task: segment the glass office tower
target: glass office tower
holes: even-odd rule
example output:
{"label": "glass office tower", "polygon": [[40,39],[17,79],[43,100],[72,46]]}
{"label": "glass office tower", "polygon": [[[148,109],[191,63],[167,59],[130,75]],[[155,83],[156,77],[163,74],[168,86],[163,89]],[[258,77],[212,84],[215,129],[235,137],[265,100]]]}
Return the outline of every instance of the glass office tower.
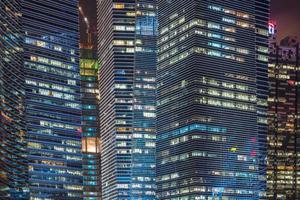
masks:
{"label": "glass office tower", "polygon": [[23,59],[21,29],[21,10],[20,1],[16,0],[0,0],[0,17],[1,21],[0,26],[0,199],[25,199],[26,195],[27,179],[27,163],[25,157],[26,144],[24,139],[25,135],[24,101],[24,94],[25,92],[24,83]]}
{"label": "glass office tower", "polygon": [[268,199],[284,199],[282,200],[296,199],[300,198],[299,186],[300,176],[297,169],[299,168],[299,154],[300,150],[299,141],[299,128],[300,124],[297,116],[299,115],[299,87],[297,83],[299,82],[299,73],[297,69],[299,66],[299,43],[297,38],[289,37],[282,40],[280,44],[276,44],[276,33],[270,40],[270,52],[269,73],[270,85],[269,108],[269,124],[268,147],[268,164],[267,173]]}
{"label": "glass office tower", "polygon": [[156,31],[157,27],[156,12],[156,0],[145,0],[137,1],[133,0],[123,1],[102,0],[104,1],[98,1],[97,10],[98,8],[98,55],[101,65],[99,72],[100,106],[100,125],[102,148],[101,156],[102,158],[102,196],[104,200],[127,199],[155,199],[155,144],[156,136],[155,132],[156,102],[155,96],[156,92]]}
{"label": "glass office tower", "polygon": [[[83,0],[79,2],[79,10],[80,14],[79,18],[80,32],[80,68],[81,82],[82,104],[82,142],[83,164],[83,200],[101,200],[101,153],[100,155],[101,147],[99,124],[99,103],[98,74],[99,64],[97,60],[97,50],[96,39],[97,33],[96,28],[96,1],[89,1]],[[85,13],[86,9],[90,11]],[[91,10],[87,9],[88,8],[93,9]]]}
{"label": "glass office tower", "polygon": [[45,1],[35,0],[27,0],[22,2],[22,7],[24,35],[24,58],[26,90],[26,115],[28,134],[27,132],[29,171],[30,197],[35,200],[42,199],[78,199],[82,198],[82,167],[81,144],[81,104],[79,62],[79,54],[78,49],[79,41],[77,0],[49,0]]}
{"label": "glass office tower", "polygon": [[159,30],[158,42],[157,97],[158,104],[157,109],[157,192],[158,199],[168,199],[211,200],[215,199],[242,200],[256,200],[265,198],[265,164],[266,155],[268,77],[267,73],[268,53],[268,24],[269,0],[234,1],[214,0],[216,1],[171,0],[169,1],[158,1],[159,12],[158,16]]}
{"label": "glass office tower", "polygon": [[100,144],[99,118],[98,111],[99,98],[98,85],[98,73],[99,65],[97,60],[96,51],[95,49],[86,47],[82,43],[82,47],[80,49],[80,67],[81,81],[82,103],[82,141],[83,163],[83,196],[85,200],[101,200],[101,181]]}

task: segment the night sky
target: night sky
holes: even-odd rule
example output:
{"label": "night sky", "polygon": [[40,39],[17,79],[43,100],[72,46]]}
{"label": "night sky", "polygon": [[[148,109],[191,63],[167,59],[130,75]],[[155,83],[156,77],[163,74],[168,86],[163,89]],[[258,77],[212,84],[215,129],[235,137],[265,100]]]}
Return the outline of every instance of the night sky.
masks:
{"label": "night sky", "polygon": [[[278,39],[281,39],[288,35],[293,36],[295,35],[300,36],[300,0],[271,0],[271,19],[276,21],[277,22],[278,32]],[[96,24],[96,0],[79,0],[79,2],[83,9],[90,22],[92,28],[95,30]],[[85,39],[86,35],[85,33],[86,29],[81,31],[81,39]],[[82,17],[80,17],[81,19],[80,21],[82,25]]]}
{"label": "night sky", "polygon": [[[79,4],[82,8],[83,11],[85,15],[88,19],[90,23],[91,31],[94,32],[96,31],[97,16],[96,13],[96,0],[79,0]],[[80,22],[80,38],[81,42],[85,42],[87,37],[86,31],[86,26],[83,20],[83,18],[80,14],[79,18]],[[84,28],[81,28],[82,27]]]}
{"label": "night sky", "polygon": [[278,39],[282,39],[286,36],[300,36],[300,0],[271,0],[271,19],[276,21],[277,23],[278,35]]}

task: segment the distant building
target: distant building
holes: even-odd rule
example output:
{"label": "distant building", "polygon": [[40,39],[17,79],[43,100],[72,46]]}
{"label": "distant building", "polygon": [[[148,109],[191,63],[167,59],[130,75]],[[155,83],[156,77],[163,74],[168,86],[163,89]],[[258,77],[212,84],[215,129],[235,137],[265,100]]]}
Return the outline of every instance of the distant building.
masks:
{"label": "distant building", "polygon": [[22,23],[24,31],[24,59],[26,91],[26,111],[28,151],[30,195],[31,199],[55,199],[74,200],[82,199],[82,164],[81,141],[81,104],[80,81],[78,16],[77,0],[67,1],[49,0],[45,1],[35,0],[27,0],[22,2]]}
{"label": "distant building", "polygon": [[19,0],[1,0],[0,3],[0,65],[0,199],[26,199],[28,189],[27,186],[27,176],[28,168],[25,156],[26,150],[25,132],[24,101],[25,96],[23,63],[21,17],[21,8]]}
{"label": "distant building", "polygon": [[98,30],[98,57],[101,64],[99,72],[100,106],[100,125],[102,149],[101,153],[102,193],[103,200],[135,199],[152,200],[156,198],[155,150],[156,130],[156,38],[157,31],[156,8],[156,1],[143,0],[139,1],[132,0],[120,1],[104,0],[98,1],[98,22],[97,26]]}
{"label": "distant building", "polygon": [[300,185],[299,181],[300,177],[299,170],[300,139],[299,124],[299,89],[298,85],[300,77],[297,69],[299,66],[299,41],[297,37],[287,37],[282,40],[279,46],[276,42],[276,34],[270,36],[270,48],[269,71],[270,90],[269,99],[269,123],[268,146],[268,157],[267,180],[268,195],[269,199],[278,199],[287,200],[300,198]]}
{"label": "distant building", "polygon": [[157,93],[157,158],[157,196],[159,200],[180,199],[227,199],[234,200],[249,199],[253,200],[264,199],[266,186],[265,176],[267,127],[268,68],[268,34],[269,0],[237,1],[229,1],[217,0],[211,1],[167,0],[158,2],[159,12],[158,18],[159,30],[158,44]]}

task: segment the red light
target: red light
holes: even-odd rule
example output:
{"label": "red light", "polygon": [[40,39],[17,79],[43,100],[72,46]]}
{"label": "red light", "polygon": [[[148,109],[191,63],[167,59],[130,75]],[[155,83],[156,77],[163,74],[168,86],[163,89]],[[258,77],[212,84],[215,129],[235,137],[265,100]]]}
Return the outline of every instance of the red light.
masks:
{"label": "red light", "polygon": [[257,151],[252,150],[254,151],[251,151],[250,155],[251,157],[255,157],[257,155],[256,152]]}
{"label": "red light", "polygon": [[290,86],[294,86],[295,85],[295,81],[293,80],[289,80],[287,81]]}

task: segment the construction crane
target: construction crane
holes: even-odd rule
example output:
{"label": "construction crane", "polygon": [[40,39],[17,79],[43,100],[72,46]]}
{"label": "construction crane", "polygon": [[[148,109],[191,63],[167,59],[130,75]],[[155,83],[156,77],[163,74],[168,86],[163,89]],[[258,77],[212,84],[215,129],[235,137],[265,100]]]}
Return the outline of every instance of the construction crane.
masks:
{"label": "construction crane", "polygon": [[90,28],[91,27],[90,25],[90,21],[89,21],[87,16],[86,16],[84,11],[83,10],[82,6],[79,5],[78,8],[80,14],[83,18],[83,20],[86,26],[87,41],[87,45],[91,47],[93,46],[92,41],[92,32]]}

